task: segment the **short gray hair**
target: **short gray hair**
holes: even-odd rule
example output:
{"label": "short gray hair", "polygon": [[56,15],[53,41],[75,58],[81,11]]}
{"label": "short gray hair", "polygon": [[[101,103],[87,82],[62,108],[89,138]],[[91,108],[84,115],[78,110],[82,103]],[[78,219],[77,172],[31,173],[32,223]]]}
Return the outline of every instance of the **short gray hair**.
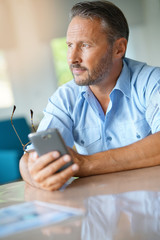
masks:
{"label": "short gray hair", "polygon": [[123,37],[124,38],[128,41],[129,33],[129,29],[127,21],[123,13],[117,6],[112,3],[108,1],[86,1],[84,2],[80,2],[74,5],[71,10],[70,15],[70,20],[72,20],[75,16],[79,16],[83,18],[88,18],[93,19],[97,18],[101,20],[102,25],[104,29],[107,34],[107,38],[111,45],[112,44],[113,44],[115,40],[116,40]]}

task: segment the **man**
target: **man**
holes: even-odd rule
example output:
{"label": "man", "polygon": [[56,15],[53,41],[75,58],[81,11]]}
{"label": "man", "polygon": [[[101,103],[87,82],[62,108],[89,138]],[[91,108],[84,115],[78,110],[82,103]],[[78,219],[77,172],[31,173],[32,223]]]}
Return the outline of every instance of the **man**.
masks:
{"label": "man", "polygon": [[[40,125],[38,131],[54,127],[59,129],[70,151],[70,155],[59,157],[59,153],[55,151],[39,157],[35,152],[24,154],[20,162],[20,168],[22,176],[26,182],[40,188],[52,191],[60,188],[70,177],[75,176],[81,177],[152,166],[160,164],[160,68],[151,67],[143,63],[125,58],[129,31],[127,22],[121,10],[111,3],[107,1],[96,1],[94,2],[84,2],[76,4],[71,11],[71,20],[67,32],[68,58],[68,63],[73,74],[74,80],[60,87],[50,99],[44,112],[45,116]],[[71,160],[75,161],[73,165],[63,171],[56,173],[58,169]],[[77,153],[71,149],[74,143],[77,149]]]}

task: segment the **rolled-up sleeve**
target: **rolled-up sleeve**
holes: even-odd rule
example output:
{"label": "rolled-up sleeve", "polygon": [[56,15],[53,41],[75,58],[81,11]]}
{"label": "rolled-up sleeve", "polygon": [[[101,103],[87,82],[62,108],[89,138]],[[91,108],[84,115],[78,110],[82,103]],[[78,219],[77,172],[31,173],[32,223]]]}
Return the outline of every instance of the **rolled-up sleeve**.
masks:
{"label": "rolled-up sleeve", "polygon": [[146,117],[147,121],[149,124],[151,128],[152,133],[156,133],[156,132],[160,131],[160,69],[156,69],[156,70],[153,74],[153,76],[150,81],[152,82],[148,85],[148,89],[146,92],[146,101],[147,105],[146,112]]}
{"label": "rolled-up sleeve", "polygon": [[[73,147],[74,143],[72,132],[73,124],[69,111],[69,107],[64,104],[67,102],[67,98],[66,100],[65,97],[62,99],[59,94],[59,91],[57,91],[49,100],[46,108],[44,111],[44,116],[39,126],[37,131],[40,131],[45,130],[51,128],[57,128],[61,134],[67,146],[72,147]],[[68,100],[68,102],[67,105],[69,102]]]}

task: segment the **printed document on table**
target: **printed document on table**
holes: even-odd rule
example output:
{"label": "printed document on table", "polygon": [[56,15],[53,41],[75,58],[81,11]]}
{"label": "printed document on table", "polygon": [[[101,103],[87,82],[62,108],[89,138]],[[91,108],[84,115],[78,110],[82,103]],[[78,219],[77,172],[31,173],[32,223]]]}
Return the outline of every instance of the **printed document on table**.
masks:
{"label": "printed document on table", "polygon": [[51,224],[55,224],[70,218],[83,215],[83,211],[79,209],[77,209],[49,203],[37,201],[33,201],[31,202],[27,202],[15,205],[14,205],[0,209],[0,238],[8,235],[27,230],[34,228],[39,227],[45,226]]}

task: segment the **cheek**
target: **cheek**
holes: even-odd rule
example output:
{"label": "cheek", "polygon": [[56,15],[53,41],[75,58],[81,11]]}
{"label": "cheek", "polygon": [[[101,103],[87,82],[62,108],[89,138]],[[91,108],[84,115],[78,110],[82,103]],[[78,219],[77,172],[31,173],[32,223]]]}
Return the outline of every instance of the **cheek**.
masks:
{"label": "cheek", "polygon": [[93,57],[89,56],[85,58],[85,61],[83,61],[83,65],[88,68],[89,71],[93,71],[97,66],[99,63],[99,56],[98,58],[95,56],[91,56]]}
{"label": "cheek", "polygon": [[82,57],[83,63],[86,67],[91,68],[92,68],[93,65],[94,67],[96,59],[96,55],[94,54],[88,53],[90,52],[86,52],[82,54],[84,55]]}
{"label": "cheek", "polygon": [[83,62],[87,65],[89,66],[87,67],[95,67],[104,56],[104,51],[102,52],[103,51],[99,51],[89,52],[91,51],[87,52],[87,50],[84,54],[83,52]]}

